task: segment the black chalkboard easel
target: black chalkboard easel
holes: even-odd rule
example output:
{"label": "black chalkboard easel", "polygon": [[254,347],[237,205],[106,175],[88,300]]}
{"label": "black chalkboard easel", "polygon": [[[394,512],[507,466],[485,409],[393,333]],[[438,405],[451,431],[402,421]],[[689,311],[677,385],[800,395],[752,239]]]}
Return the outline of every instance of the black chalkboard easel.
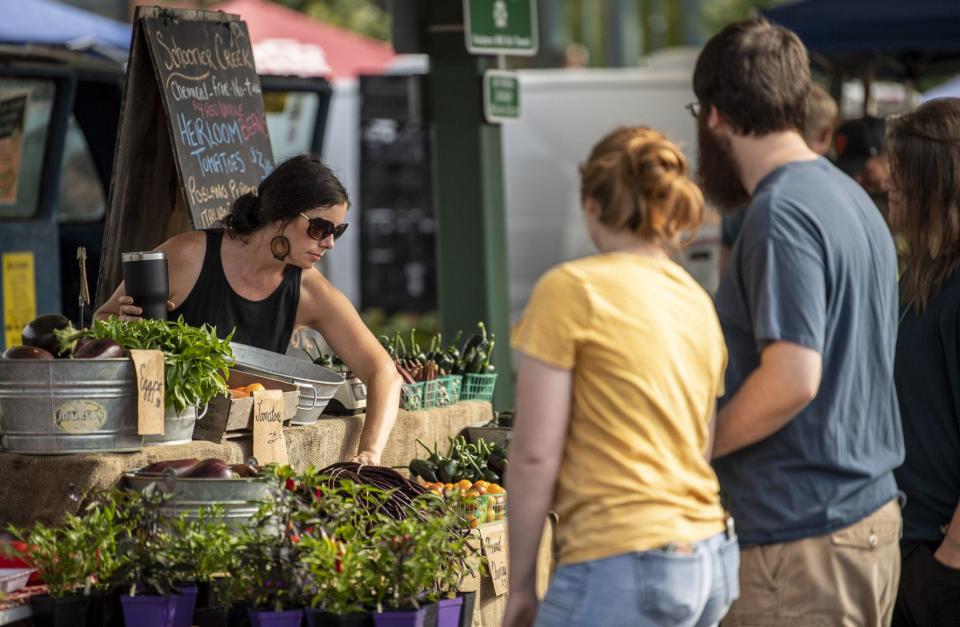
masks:
{"label": "black chalkboard easel", "polygon": [[246,25],[238,16],[219,12],[140,7],[136,11],[107,211],[101,271],[98,282],[96,302],[98,306],[107,299],[121,280],[120,252],[150,250],[169,237],[184,230],[210,228],[228,212],[234,198],[255,188],[274,166],[262,96]]}

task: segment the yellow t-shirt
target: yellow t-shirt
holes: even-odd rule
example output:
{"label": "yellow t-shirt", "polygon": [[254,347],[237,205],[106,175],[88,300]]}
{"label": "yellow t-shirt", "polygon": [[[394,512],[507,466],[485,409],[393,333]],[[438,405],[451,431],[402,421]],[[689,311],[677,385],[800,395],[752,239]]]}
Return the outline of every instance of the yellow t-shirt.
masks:
{"label": "yellow t-shirt", "polygon": [[559,516],[560,563],[575,563],[655,548],[671,541],[695,543],[724,530],[717,477],[704,457],[715,400],[722,392],[727,352],[712,302],[702,288],[676,263],[629,253],[607,253],[555,266],[538,283],[522,319],[513,330],[512,347],[549,365],[574,371],[572,414],[554,499],[554,508]]}

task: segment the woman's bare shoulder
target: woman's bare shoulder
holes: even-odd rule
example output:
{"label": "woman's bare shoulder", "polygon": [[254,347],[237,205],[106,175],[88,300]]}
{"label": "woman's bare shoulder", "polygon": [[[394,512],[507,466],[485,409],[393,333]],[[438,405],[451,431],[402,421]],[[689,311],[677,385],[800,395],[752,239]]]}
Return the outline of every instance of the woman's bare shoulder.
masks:
{"label": "woman's bare shoulder", "polygon": [[177,268],[199,268],[202,264],[206,249],[206,234],[202,231],[191,231],[176,235],[162,243],[157,249],[166,252],[169,266]]}

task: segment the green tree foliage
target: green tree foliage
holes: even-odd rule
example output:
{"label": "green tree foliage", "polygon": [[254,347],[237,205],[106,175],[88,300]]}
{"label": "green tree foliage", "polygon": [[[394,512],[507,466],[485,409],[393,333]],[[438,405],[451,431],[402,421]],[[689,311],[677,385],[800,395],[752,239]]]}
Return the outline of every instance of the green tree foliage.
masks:
{"label": "green tree foliage", "polygon": [[275,0],[280,4],[302,12],[316,19],[366,36],[385,41],[390,40],[390,21],[386,0]]}

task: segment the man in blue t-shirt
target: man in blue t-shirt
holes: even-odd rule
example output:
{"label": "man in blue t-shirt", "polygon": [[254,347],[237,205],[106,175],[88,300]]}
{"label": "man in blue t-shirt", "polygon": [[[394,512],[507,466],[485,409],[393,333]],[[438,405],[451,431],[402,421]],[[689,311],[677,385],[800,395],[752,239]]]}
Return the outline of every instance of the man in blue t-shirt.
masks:
{"label": "man in blue t-shirt", "polygon": [[695,65],[694,88],[697,98],[701,180],[707,197],[723,208],[749,205],[715,299],[729,352],[725,397],[719,403],[714,452],[715,466],[736,524],[742,547],[741,595],[724,624],[802,625],[889,625],[898,582],[901,518],[892,470],[903,462],[903,446],[893,374],[898,308],[897,266],[893,240],[879,212],[860,186],[808,147],[801,136],[805,100],[811,84],[806,50],[795,34],[761,19],[731,24],[708,42]]}

